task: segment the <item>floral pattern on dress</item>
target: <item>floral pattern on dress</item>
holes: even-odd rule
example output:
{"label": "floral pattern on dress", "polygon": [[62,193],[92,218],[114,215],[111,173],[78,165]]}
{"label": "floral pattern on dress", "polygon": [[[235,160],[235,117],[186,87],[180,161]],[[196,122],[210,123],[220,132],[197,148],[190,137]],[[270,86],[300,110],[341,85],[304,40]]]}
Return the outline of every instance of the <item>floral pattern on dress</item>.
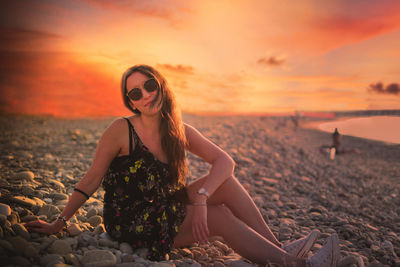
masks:
{"label": "floral pattern on dress", "polygon": [[103,180],[102,185],[105,190],[103,215],[106,231],[114,238],[121,242],[128,242],[135,249],[144,247],[148,249],[148,258],[152,260],[161,260],[165,259],[165,254],[169,252],[180,225],[183,221],[186,215],[185,205],[187,201],[186,189],[183,184],[170,184],[170,176],[167,164],[160,161],[145,147],[129,122],[130,133],[135,141],[135,149],[131,155],[116,157],[111,163],[108,171]]}

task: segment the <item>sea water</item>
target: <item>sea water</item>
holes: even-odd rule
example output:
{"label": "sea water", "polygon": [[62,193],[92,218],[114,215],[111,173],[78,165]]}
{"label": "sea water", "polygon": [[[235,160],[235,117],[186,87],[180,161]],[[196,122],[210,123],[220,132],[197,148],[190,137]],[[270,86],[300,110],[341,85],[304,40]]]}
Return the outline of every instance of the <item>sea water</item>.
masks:
{"label": "sea water", "polygon": [[323,131],[333,133],[335,128],[338,128],[339,133],[343,135],[349,135],[364,138],[392,143],[396,144],[400,144],[400,116],[371,116],[369,117],[359,117],[344,119],[340,119],[335,121],[327,122],[322,123],[318,125],[318,128]]}

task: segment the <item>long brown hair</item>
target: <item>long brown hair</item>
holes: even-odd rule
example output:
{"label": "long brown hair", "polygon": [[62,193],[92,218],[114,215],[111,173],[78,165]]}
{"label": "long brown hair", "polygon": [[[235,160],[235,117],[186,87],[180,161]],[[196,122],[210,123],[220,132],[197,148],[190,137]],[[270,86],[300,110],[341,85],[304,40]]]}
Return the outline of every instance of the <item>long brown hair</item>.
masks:
{"label": "long brown hair", "polygon": [[188,171],[185,159],[185,149],[187,142],[185,131],[180,112],[177,107],[174,96],[165,79],[158,71],[151,67],[146,65],[136,65],[126,70],[122,77],[121,90],[124,104],[128,109],[137,114],[141,114],[139,110],[133,108],[130,104],[130,99],[126,96],[127,90],[126,85],[128,77],[135,72],[139,72],[148,77],[156,79],[160,85],[160,89],[150,106],[161,105],[161,114],[160,127],[161,143],[163,151],[165,152],[168,160],[169,169],[171,176],[171,183],[178,183],[185,184]]}

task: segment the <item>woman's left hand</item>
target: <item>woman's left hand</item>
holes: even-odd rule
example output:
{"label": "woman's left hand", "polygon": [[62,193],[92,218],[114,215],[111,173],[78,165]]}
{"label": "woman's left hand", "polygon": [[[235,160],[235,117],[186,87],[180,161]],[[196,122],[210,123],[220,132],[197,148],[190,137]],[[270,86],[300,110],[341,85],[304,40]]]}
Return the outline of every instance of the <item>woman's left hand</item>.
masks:
{"label": "woman's left hand", "polygon": [[194,239],[200,243],[200,244],[204,244],[208,242],[209,233],[207,221],[207,207],[206,205],[204,205],[199,206],[194,206],[194,211],[192,219],[192,232]]}

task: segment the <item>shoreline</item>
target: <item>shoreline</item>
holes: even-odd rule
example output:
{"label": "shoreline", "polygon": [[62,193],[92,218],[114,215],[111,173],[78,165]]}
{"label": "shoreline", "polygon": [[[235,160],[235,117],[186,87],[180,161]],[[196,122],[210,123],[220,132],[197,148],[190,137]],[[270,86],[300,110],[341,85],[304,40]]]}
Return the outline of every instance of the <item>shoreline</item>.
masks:
{"label": "shoreline", "polygon": [[[331,143],[331,134],[314,129],[295,127],[290,118],[272,117],[212,117],[183,114],[184,121],[194,126],[204,135],[230,154],[236,163],[235,175],[248,191],[276,236],[283,242],[304,236],[311,230],[317,228],[322,234],[311,252],[315,253],[322,245],[326,237],[335,232],[339,235],[341,251],[341,267],[347,262],[363,261],[365,265],[378,264],[394,265],[400,263],[400,217],[398,208],[400,204],[400,187],[398,179],[400,175],[400,146],[390,146],[381,142],[349,136],[342,136],[343,146],[358,148],[362,154],[356,155],[339,155],[333,160],[318,151],[319,146]],[[23,232],[23,223],[38,216],[51,221],[65,204],[75,184],[89,168],[99,137],[113,118],[101,119],[68,119],[9,116],[0,116],[3,129],[0,136],[2,155],[0,163],[1,177],[0,202],[10,207],[13,215],[6,217],[17,233],[9,237],[10,230],[3,231],[0,259],[24,262],[38,266],[52,254],[60,255],[57,260],[73,265],[87,260],[88,251],[110,252],[119,264],[126,262],[139,263],[149,267],[153,263],[145,260],[140,252],[128,250],[126,246],[107,239],[103,233],[101,217],[103,192],[100,188],[73,218],[74,235],[49,237]],[[206,247],[194,245],[184,249],[174,249],[170,254],[169,266],[185,266],[196,263],[201,265],[228,266],[234,261],[251,263],[240,257],[227,247],[221,239],[215,239]],[[209,165],[189,153],[190,182],[208,172]],[[17,247],[17,240],[25,245],[26,250],[22,251]],[[63,244],[68,252],[56,250],[59,244]],[[33,172],[33,177],[20,175],[27,171]],[[47,206],[53,206],[58,209],[43,211]]]}
{"label": "shoreline", "polygon": [[[355,131],[356,126],[352,126],[353,128],[349,127],[349,121],[369,119],[376,119],[374,120],[385,118],[390,119],[396,119],[400,118],[400,116],[380,116],[358,117],[349,117],[341,117],[337,119],[330,120],[326,120],[314,121],[303,124],[302,127],[306,128],[315,129],[323,132],[333,134],[333,128],[338,128],[341,135],[343,136],[345,135],[369,140],[378,141],[385,143],[389,145],[400,145],[400,140],[394,140],[393,137],[385,137],[374,135],[370,135],[372,134],[362,136],[358,134],[356,130]],[[330,124],[338,124],[331,127],[326,126],[325,128],[331,128],[330,130],[324,129],[321,126]],[[373,131],[375,128],[370,125],[370,131]],[[390,131],[394,131],[391,128]],[[347,122],[347,124],[342,124]],[[342,129],[345,128],[345,130]]]}

